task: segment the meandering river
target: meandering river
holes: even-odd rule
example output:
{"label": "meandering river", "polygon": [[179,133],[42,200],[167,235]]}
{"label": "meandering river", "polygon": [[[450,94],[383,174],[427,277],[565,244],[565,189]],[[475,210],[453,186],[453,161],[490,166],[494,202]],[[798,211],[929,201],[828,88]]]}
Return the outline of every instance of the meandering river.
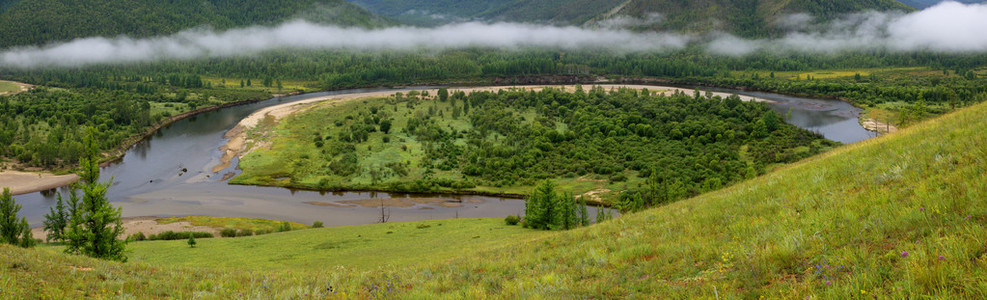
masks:
{"label": "meandering river", "polygon": [[[358,225],[377,222],[382,215],[379,207],[316,205],[308,204],[314,202],[331,203],[344,200],[407,198],[412,206],[388,208],[389,221],[409,221],[429,219],[497,217],[523,213],[523,201],[496,197],[476,196],[420,195],[362,192],[328,193],[290,190],[285,188],[229,185],[221,179],[229,173],[237,174],[236,162],[230,167],[215,173],[210,168],[218,164],[221,154],[218,148],[225,143],[223,135],[243,118],[264,107],[325,96],[386,91],[400,92],[406,89],[353,89],[276,98],[252,104],[221,109],[182,120],[160,130],[153,136],[131,148],[120,161],[102,169],[101,181],[113,180],[108,195],[113,205],[122,207],[124,216],[181,216],[190,215],[247,217],[294,221],[309,224],[316,220],[324,222],[326,226]],[[861,110],[841,101],[802,98],[768,93],[715,89],[707,89],[719,92],[735,93],[770,100],[771,108],[788,117],[788,123],[820,133],[831,140],[852,143],[878,135],[861,127],[857,119]],[[34,227],[38,225],[56,200],[55,190],[15,196],[23,207],[19,214],[27,217]],[[591,208],[590,214],[595,216],[595,208]]]}

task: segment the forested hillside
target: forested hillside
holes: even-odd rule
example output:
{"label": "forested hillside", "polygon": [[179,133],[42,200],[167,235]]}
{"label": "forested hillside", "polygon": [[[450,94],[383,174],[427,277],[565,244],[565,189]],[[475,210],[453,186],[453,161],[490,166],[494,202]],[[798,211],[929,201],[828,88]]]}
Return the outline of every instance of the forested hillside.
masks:
{"label": "forested hillside", "polygon": [[[922,9],[933,6],[947,0],[897,0],[900,2],[913,7],[920,9]],[[953,1],[963,3],[982,3],[986,1],[982,0],[951,0]]]}
{"label": "forested hillside", "polygon": [[126,35],[132,37],[145,37],[173,33],[191,28],[206,27],[225,29],[257,25],[271,25],[298,18],[321,23],[360,26],[374,26],[392,24],[386,20],[343,0],[294,0],[272,1],[222,0],[180,0],[158,1],[122,0],[86,0],[68,1],[46,0],[6,0],[0,3],[0,48],[22,45],[38,45],[81,37]]}
{"label": "forested hillside", "polygon": [[349,0],[352,2],[376,14],[394,19],[401,22],[416,25],[434,25],[452,22],[471,20],[483,14],[499,9],[514,2],[514,0],[492,0],[488,1],[480,0],[413,0],[409,1],[403,0]]}
{"label": "forested hillside", "polygon": [[698,32],[723,31],[747,37],[762,37],[784,32],[776,26],[789,15],[803,13],[825,20],[844,14],[870,10],[877,11],[887,11],[892,10],[909,11],[913,9],[901,3],[891,0],[854,0],[832,1],[808,0],[781,1],[777,0],[711,0],[689,1],[659,0],[630,0],[623,2],[576,0],[521,0],[481,16],[491,20],[530,22],[543,22],[566,25],[613,25],[616,19],[618,25],[630,25],[632,29]]}

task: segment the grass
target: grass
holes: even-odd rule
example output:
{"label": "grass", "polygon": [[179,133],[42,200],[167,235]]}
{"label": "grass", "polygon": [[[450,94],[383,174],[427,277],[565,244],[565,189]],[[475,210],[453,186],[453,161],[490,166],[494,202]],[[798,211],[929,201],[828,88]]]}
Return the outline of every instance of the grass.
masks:
{"label": "grass", "polygon": [[201,239],[195,249],[190,249],[184,241],[157,241],[132,243],[127,247],[134,251],[130,255],[131,261],[156,265],[186,266],[234,269],[275,270],[288,268],[297,271],[319,271],[341,266],[371,269],[385,263],[394,267],[403,267],[426,262],[440,261],[460,255],[462,249],[484,249],[506,244],[513,241],[541,237],[552,233],[523,229],[519,226],[507,226],[502,219],[454,219],[448,220],[380,224],[313,229],[239,238]]}
{"label": "grass", "polygon": [[[159,298],[163,297],[340,299],[345,298],[477,299],[490,298],[761,298],[865,299],[870,298],[984,298],[987,294],[987,119],[987,104],[979,104],[910,127],[896,133],[839,148],[731,187],[585,228],[566,232],[515,236],[496,244],[451,242],[418,247],[431,253],[448,254],[421,256],[415,264],[388,251],[374,251],[379,263],[366,263],[368,267],[294,268],[237,271],[219,267],[180,267],[168,262],[112,263],[59,254],[43,248],[27,250],[0,245],[0,294],[28,298]],[[300,231],[239,240],[253,243],[258,248],[270,248],[245,261],[273,260],[283,253],[305,252],[315,244],[293,235],[334,232],[329,229]],[[201,249],[183,249],[221,254],[218,244],[204,244]],[[336,230],[381,230],[387,224]],[[394,230],[395,234],[419,230],[409,224]],[[394,235],[395,240],[420,241],[428,240]]]}
{"label": "grass", "polygon": [[[160,224],[167,224],[179,222],[188,222],[194,226],[199,226],[212,227],[218,229],[230,228],[240,230],[245,229],[249,229],[255,232],[259,231],[266,232],[277,232],[285,221],[278,221],[261,219],[230,217],[191,216],[184,217],[174,217],[162,218],[155,220]],[[308,229],[310,226],[294,222],[290,222],[292,229]]]}
{"label": "grass", "polygon": [[21,89],[18,85],[6,82],[0,82],[0,95],[1,95],[9,93],[17,93],[21,91]]}
{"label": "grass", "polygon": [[810,77],[814,79],[854,78],[858,74],[864,77],[874,74],[903,73],[922,71],[926,71],[929,69],[922,67],[897,67],[893,68],[867,68],[845,69],[822,70],[804,71],[779,71],[775,72],[769,71],[733,71],[732,76],[749,76],[755,73],[761,78],[769,78],[772,72],[776,78],[783,79],[796,79],[805,80]]}

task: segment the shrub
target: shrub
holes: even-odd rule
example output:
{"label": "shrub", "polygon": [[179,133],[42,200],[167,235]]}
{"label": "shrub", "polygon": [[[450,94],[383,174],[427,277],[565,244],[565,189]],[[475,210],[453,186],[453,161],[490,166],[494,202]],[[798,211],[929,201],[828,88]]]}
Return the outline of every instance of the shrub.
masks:
{"label": "shrub", "polygon": [[126,239],[129,241],[142,241],[147,240],[147,239],[146,235],[142,232],[137,232],[139,233],[132,234]]}
{"label": "shrub", "polygon": [[417,227],[419,229],[423,229],[431,227],[432,226],[427,224],[421,223],[423,224],[418,224]]}
{"label": "shrub", "polygon": [[189,239],[190,237],[203,238],[212,238],[214,234],[206,232],[182,232],[167,231],[157,234],[152,234],[147,240],[172,240]]}
{"label": "shrub", "polygon": [[324,227],[323,224],[323,222],[319,221],[315,221],[312,226],[312,228],[320,228]]}
{"label": "shrub", "polygon": [[268,229],[259,229],[253,232],[255,233],[253,234],[258,235],[262,235],[271,233],[272,231]]}
{"label": "shrub", "polygon": [[291,225],[289,222],[285,221],[284,223],[283,221],[280,227],[279,225],[278,232],[284,232],[291,231],[292,229]]}
{"label": "shrub", "polygon": [[516,215],[508,215],[505,219],[505,223],[508,225],[517,225],[520,221],[520,217],[519,217]]}
{"label": "shrub", "polygon": [[236,236],[238,237],[249,236],[254,235],[254,234],[253,230],[249,229],[240,229],[239,232],[237,232]]}
{"label": "shrub", "polygon": [[236,237],[237,235],[237,230],[232,228],[226,228],[220,231],[220,235],[223,237]]}

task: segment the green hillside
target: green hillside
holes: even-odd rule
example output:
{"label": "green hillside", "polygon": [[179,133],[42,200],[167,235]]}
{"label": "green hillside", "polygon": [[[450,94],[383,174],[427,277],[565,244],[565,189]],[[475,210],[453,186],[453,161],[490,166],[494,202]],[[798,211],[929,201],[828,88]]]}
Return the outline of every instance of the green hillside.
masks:
{"label": "green hillside", "polygon": [[[902,3],[919,9],[922,9],[933,6],[940,3],[946,0],[898,0]],[[986,1],[982,0],[951,0],[956,2],[965,3],[982,3]]]}
{"label": "green hillside", "polygon": [[514,2],[516,0],[494,0],[490,1],[478,0],[414,0],[410,1],[404,0],[349,0],[352,2],[376,14],[394,19],[404,23],[416,25],[435,25],[453,22],[470,20],[493,10],[499,9]]}
{"label": "green hillside", "polygon": [[[230,253],[253,253],[255,261],[284,260],[296,265],[316,243],[349,238],[358,230],[357,238],[380,239],[380,230],[391,225],[396,249],[417,241],[416,249],[431,248],[435,255],[423,254],[413,264],[391,251],[376,251],[377,263],[345,267],[320,266],[284,269],[260,265],[233,271],[222,266],[202,267],[193,261],[219,260],[216,249],[189,249],[179,257],[163,258],[152,248],[159,244],[163,253],[179,253],[179,247],[161,242],[135,245],[134,261],[123,264],[57,254],[50,247],[27,250],[0,245],[0,289],[7,298],[125,298],[129,297],[276,298],[314,299],[391,297],[396,298],[648,298],[657,295],[670,298],[861,298],[982,298],[987,292],[983,278],[987,278],[987,162],[987,104],[980,104],[914,126],[891,135],[843,147],[722,190],[573,231],[549,233],[539,237],[515,228],[511,241],[496,236],[495,243],[457,243],[431,242],[399,236],[475,225],[477,239],[488,238],[496,223],[468,225],[469,220],[449,220],[421,229],[411,223],[371,225],[344,229],[319,229],[232,240],[202,242],[202,247],[228,245]],[[348,249],[353,244],[328,244]]]}
{"label": "green hillside", "polygon": [[133,37],[145,37],[172,33],[191,28],[206,26],[217,29],[224,29],[256,25],[271,25],[298,18],[322,23],[361,26],[377,26],[391,23],[343,0],[295,0],[273,1],[218,0],[193,1],[189,0],[155,1],[121,0],[89,0],[69,1],[47,0],[0,1],[0,49],[18,45],[38,45],[56,41],[62,41],[80,37],[125,35]]}
{"label": "green hillside", "polygon": [[894,10],[909,11],[914,9],[893,0],[851,0],[833,1],[811,0],[709,0],[689,1],[667,0],[629,0],[621,2],[578,0],[521,0],[482,16],[494,20],[515,21],[535,21],[573,25],[593,25],[617,18],[630,18],[641,20],[632,28],[642,30],[663,30],[695,32],[723,31],[749,37],[765,36],[780,32],[776,24],[785,16],[797,13],[806,13],[824,20],[843,14],[869,10],[882,11]]}

